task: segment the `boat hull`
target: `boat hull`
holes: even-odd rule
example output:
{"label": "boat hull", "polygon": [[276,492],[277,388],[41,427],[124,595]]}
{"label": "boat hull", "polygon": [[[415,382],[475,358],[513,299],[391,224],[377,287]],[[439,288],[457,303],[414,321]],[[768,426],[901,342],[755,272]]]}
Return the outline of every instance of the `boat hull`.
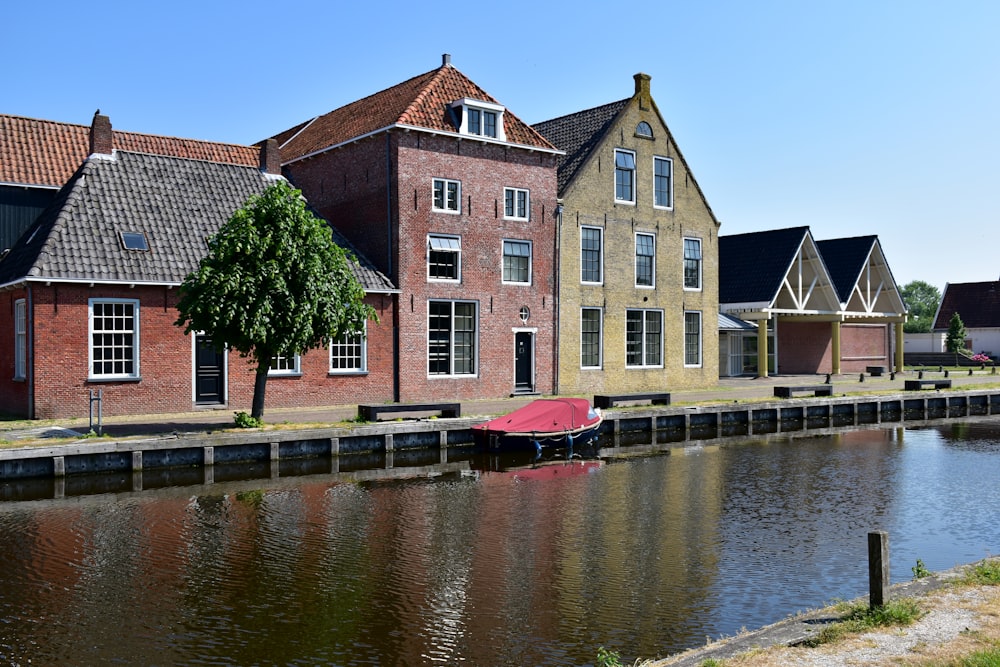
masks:
{"label": "boat hull", "polygon": [[540,399],[509,414],[474,427],[473,431],[478,442],[489,450],[540,450],[544,448],[573,448],[590,444],[597,436],[604,417],[583,399]]}

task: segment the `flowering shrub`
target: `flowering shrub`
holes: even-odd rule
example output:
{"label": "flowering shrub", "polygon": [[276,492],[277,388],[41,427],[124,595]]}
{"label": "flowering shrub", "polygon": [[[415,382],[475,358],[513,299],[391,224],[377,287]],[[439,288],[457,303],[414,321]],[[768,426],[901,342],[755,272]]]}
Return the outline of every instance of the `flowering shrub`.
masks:
{"label": "flowering shrub", "polygon": [[971,357],[972,360],[978,362],[987,363],[991,361],[990,357],[984,353],[977,353]]}

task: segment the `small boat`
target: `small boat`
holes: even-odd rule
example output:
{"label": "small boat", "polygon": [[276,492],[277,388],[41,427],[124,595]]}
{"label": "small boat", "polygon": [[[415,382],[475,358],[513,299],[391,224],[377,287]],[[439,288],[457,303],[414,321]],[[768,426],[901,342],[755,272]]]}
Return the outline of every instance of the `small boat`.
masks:
{"label": "small boat", "polygon": [[472,427],[478,441],[491,450],[534,449],[540,452],[543,447],[564,447],[569,449],[593,442],[604,418],[599,410],[591,406],[587,400],[578,398],[554,398],[536,400],[508,414]]}

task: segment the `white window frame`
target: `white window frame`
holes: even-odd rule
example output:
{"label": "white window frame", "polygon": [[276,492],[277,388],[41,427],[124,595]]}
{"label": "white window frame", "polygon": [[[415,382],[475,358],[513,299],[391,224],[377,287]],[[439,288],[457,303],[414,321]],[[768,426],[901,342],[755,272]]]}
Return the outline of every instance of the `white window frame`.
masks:
{"label": "white window frame", "polygon": [[[504,187],[504,219],[511,220],[528,221],[530,218],[530,194],[529,189],[509,187]],[[511,205],[508,209],[508,198],[510,197]],[[518,210],[523,207],[523,212]]]}
{"label": "white window frame", "polygon": [[[654,208],[666,210],[672,210],[674,206],[674,182],[673,159],[661,156],[654,156],[653,161],[653,202]],[[668,169],[667,182],[667,204],[659,203],[657,199],[659,190],[657,180],[662,177],[657,174],[657,165],[661,163],[665,163]]]}
{"label": "white window frame", "polygon": [[[452,103],[452,107],[458,116],[459,124],[458,129],[459,133],[467,135],[502,141],[506,141],[504,122],[505,107],[498,104],[471,98],[462,98]],[[485,121],[487,114],[492,114],[496,120],[493,134],[486,132],[487,123]],[[478,112],[478,125],[476,126],[470,123],[470,117],[474,115],[469,112]]]}
{"label": "white window frame", "polygon": [[[503,284],[520,285],[531,285],[533,278],[533,244],[531,240],[515,239],[502,239],[502,260],[501,275]],[[524,255],[508,255],[507,250],[508,244],[517,244],[523,246],[527,246],[527,276],[526,280],[513,280],[508,277],[507,257],[512,257],[517,258],[524,257]]]}
{"label": "white window frame", "polygon": [[[462,207],[461,202],[462,192],[461,181],[453,179],[439,178],[432,178],[432,210],[436,212],[446,213],[456,215],[461,214]],[[454,206],[450,206],[450,201],[448,194],[450,184],[455,186],[455,195]],[[437,195],[440,184],[442,206],[439,207],[437,203]]]}
{"label": "white window frame", "polygon": [[[460,283],[462,276],[462,245],[460,236],[440,234],[428,234],[427,239],[426,250],[427,282]],[[455,272],[455,277],[443,277],[432,275],[432,267],[439,265],[431,262],[432,253],[454,254]]]}
{"label": "white window frame", "polygon": [[[428,378],[473,378],[478,376],[478,361],[479,357],[478,346],[480,328],[478,302],[472,301],[438,299],[428,300],[427,322],[428,344],[426,359]],[[432,309],[433,304],[448,304],[450,309],[449,320],[449,326],[447,330],[447,340],[443,341],[448,349],[444,353],[448,367],[447,372],[432,372],[432,356],[434,355],[435,341],[431,327]],[[470,369],[466,371],[456,372],[456,361],[460,358],[456,353],[459,347],[456,341],[456,330],[455,326],[456,316],[455,310],[457,305],[471,307],[472,311],[471,316],[472,323],[471,340],[467,348],[470,356],[468,360]],[[463,330],[466,334],[471,330]]]}
{"label": "white window frame", "polygon": [[[684,367],[689,368],[698,368],[703,366],[703,320],[701,311],[684,311],[683,336],[684,344]],[[696,363],[689,362],[689,343],[688,320],[689,316],[695,316],[697,319],[697,359]]]}
{"label": "white window frame", "polygon": [[14,380],[22,380],[26,379],[27,362],[27,312],[25,299],[19,299],[14,301]]}
{"label": "white window frame", "polygon": [[[89,298],[88,303],[88,381],[123,380],[132,380],[140,378],[140,303],[138,299],[104,298]],[[104,336],[131,335],[131,346],[118,345],[112,340],[110,345],[103,345],[99,347],[106,349],[124,349],[131,348],[131,360],[132,370],[128,372],[107,372],[95,373],[95,339],[97,335]],[[122,305],[131,307],[132,329],[116,328],[95,330],[95,308],[98,304],[102,307]],[[116,313],[109,316],[102,314],[102,318],[111,317],[113,321],[119,317]],[[109,361],[102,359],[100,364],[117,363],[114,359]],[[129,317],[123,313],[122,318]],[[127,363],[123,358],[122,363]]]}
{"label": "white window frame", "polygon": [[[604,281],[604,230],[602,227],[586,226],[581,226],[580,239],[580,279],[582,284],[597,285],[602,285]],[[595,281],[585,279],[584,274],[584,233],[591,231],[596,232],[599,238],[598,259],[598,279]],[[586,252],[592,252],[587,249]]]}
{"label": "white window frame", "polygon": [[[626,308],[625,353],[626,368],[633,369],[664,368],[664,311],[660,309],[650,309]],[[629,315],[636,313],[640,314],[641,330],[639,334],[640,348],[639,353],[641,360],[639,364],[629,362],[629,333],[628,329]],[[648,359],[650,352],[647,338],[651,334],[647,331],[648,321],[647,315],[654,313],[658,315],[659,327],[657,334],[657,351],[658,362],[649,364]]]}
{"label": "white window frame", "polygon": [[[656,234],[648,232],[636,232],[634,243],[635,247],[634,270],[635,286],[640,289],[654,289],[656,284]],[[640,283],[639,278],[639,267],[640,257],[648,257],[651,264],[650,269],[650,280],[649,284]],[[647,237],[651,238],[652,248],[650,255],[640,255],[639,250],[640,246],[639,241],[639,237]]]}
{"label": "white window frame", "polygon": [[[604,332],[603,315],[603,309],[598,307],[581,307],[580,318],[580,370],[586,370],[603,369],[603,336]],[[583,328],[584,314],[587,311],[596,311],[597,315],[597,365],[587,365],[584,363],[586,358],[584,347],[584,332]]]}
{"label": "white window frame", "polygon": [[[703,288],[703,245],[700,238],[688,237],[684,237],[682,241],[682,251],[683,255],[682,266],[682,282],[684,291],[701,291]],[[688,286],[687,265],[689,261],[697,261],[697,286]],[[687,256],[688,243],[689,241],[697,244],[698,254],[698,258],[689,260]]]}
{"label": "white window frame", "polygon": [[[336,340],[332,340],[328,347],[329,368],[328,372],[333,375],[358,374],[368,373],[367,358],[367,322],[362,331],[344,334]],[[334,358],[345,361],[357,358],[359,362],[357,366],[334,366]],[[342,352],[335,355],[335,348],[341,350],[357,346],[359,351],[359,355],[349,355]]]}
{"label": "white window frame", "polygon": [[299,376],[302,374],[301,369],[301,356],[297,354],[292,357],[288,357],[281,355],[276,355],[272,357],[268,371],[268,377],[295,376]]}
{"label": "white window frame", "polygon": [[[636,177],[636,152],[624,149],[615,149],[614,153],[615,195],[614,199],[615,203],[633,205],[635,205],[636,201],[637,180]],[[630,183],[630,198],[625,198],[619,197],[619,173],[629,173]],[[631,162],[631,167],[619,167],[620,160],[618,156],[622,156],[622,161]]]}

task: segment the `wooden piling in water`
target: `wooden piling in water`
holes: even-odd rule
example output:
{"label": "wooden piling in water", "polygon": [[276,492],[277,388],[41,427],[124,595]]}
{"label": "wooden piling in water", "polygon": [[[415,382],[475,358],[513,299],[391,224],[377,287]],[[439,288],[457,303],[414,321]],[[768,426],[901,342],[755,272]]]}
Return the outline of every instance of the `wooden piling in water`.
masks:
{"label": "wooden piling in water", "polygon": [[874,531],[868,533],[868,548],[870,599],[870,608],[874,609],[883,606],[888,600],[888,593],[890,578],[888,533],[884,531]]}

